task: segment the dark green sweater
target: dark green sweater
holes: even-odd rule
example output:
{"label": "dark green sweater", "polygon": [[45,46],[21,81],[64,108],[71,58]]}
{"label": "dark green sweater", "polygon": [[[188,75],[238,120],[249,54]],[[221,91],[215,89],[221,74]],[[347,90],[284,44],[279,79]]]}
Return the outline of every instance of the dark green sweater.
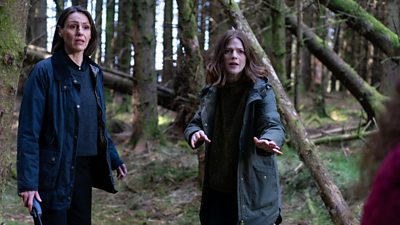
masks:
{"label": "dark green sweater", "polygon": [[243,117],[246,101],[248,96],[249,86],[247,83],[239,82],[228,84],[218,89],[216,110],[214,120],[214,129],[211,148],[208,154],[208,177],[210,187],[216,190],[226,192],[234,192],[236,189],[236,176],[239,147],[239,137],[243,122]]}

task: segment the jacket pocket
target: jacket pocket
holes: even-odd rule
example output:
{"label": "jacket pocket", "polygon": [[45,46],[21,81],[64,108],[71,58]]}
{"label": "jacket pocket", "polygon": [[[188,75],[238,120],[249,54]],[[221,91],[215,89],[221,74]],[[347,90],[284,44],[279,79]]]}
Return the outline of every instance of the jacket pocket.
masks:
{"label": "jacket pocket", "polygon": [[39,183],[39,190],[50,190],[54,189],[56,185],[57,177],[59,170],[60,156],[60,152],[58,152],[50,150],[42,150],[40,154]]}
{"label": "jacket pocket", "polygon": [[[278,199],[279,201],[278,179],[275,168],[273,162],[269,164],[265,165],[253,165],[253,174],[254,178],[253,183],[254,187],[252,188],[251,203],[250,207],[254,210],[265,208],[269,208],[273,209],[275,204],[279,204]],[[266,157],[273,161],[272,157]]]}

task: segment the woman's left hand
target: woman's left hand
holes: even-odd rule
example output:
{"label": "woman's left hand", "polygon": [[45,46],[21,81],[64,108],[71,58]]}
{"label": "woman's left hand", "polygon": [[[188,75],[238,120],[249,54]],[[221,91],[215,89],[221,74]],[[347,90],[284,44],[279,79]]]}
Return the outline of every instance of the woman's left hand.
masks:
{"label": "woman's left hand", "polygon": [[126,164],[121,164],[117,169],[117,178],[121,180],[125,179],[124,178],[127,174],[127,169],[125,165]]}
{"label": "woman's left hand", "polygon": [[255,146],[268,152],[270,152],[275,153],[279,155],[283,154],[284,153],[280,151],[280,147],[276,145],[276,143],[275,142],[263,139],[259,139],[256,137],[253,138],[255,145]]}

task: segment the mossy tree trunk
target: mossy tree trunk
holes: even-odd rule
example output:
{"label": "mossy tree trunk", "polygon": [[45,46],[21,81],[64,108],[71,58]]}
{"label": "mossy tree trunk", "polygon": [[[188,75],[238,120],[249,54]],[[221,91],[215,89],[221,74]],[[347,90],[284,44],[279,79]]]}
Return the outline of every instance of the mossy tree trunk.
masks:
{"label": "mossy tree trunk", "polygon": [[[271,1],[275,10],[271,10],[272,24],[272,34],[271,43],[272,55],[271,60],[273,64],[277,74],[280,80],[285,87],[289,85],[287,76],[286,75],[286,39],[285,16],[284,9],[282,6],[282,0],[265,0],[269,5]],[[268,47],[268,42],[267,45]]]}
{"label": "mossy tree trunk", "polygon": [[[17,90],[17,86],[24,56],[24,52],[26,33],[26,25],[29,7],[29,0],[23,0],[18,1],[8,0],[4,0],[0,6],[0,200],[2,200],[6,181],[10,166],[10,154],[12,149],[15,144],[15,140],[12,135],[11,129],[13,121],[13,115],[14,103]],[[1,202],[0,209],[0,225],[5,223],[3,216],[3,206]]]}
{"label": "mossy tree trunk", "polygon": [[[199,45],[198,36],[197,17],[195,13],[197,5],[195,5],[193,1],[182,0],[178,0],[179,24],[179,36],[181,44],[184,49],[184,56],[176,74],[174,88],[178,96],[187,97],[191,95],[196,97],[205,84],[204,73],[204,65],[200,47]],[[196,100],[187,105],[181,106],[181,109],[175,120],[175,125],[183,128],[188,123],[192,116],[198,105],[198,101]]]}
{"label": "mossy tree trunk", "polygon": [[[197,15],[195,14],[197,5],[192,1],[182,0],[178,0],[179,24],[179,35],[181,43],[185,51],[184,52],[183,63],[181,63],[175,78],[175,90],[178,96],[181,96],[187,98],[191,95],[194,96],[198,95],[205,84],[204,73],[204,65],[198,38]],[[198,98],[194,98],[194,100],[186,104],[179,107],[175,121],[175,126],[183,130],[183,129],[193,116],[193,115],[199,104]],[[204,151],[198,151],[199,169],[199,180],[201,184],[204,176]]]}
{"label": "mossy tree trunk", "polygon": [[136,78],[134,82],[132,99],[133,117],[133,127],[134,127],[131,141],[136,145],[135,150],[140,151],[146,150],[155,139],[158,132],[157,92],[157,77],[155,67],[155,48],[156,44],[155,27],[155,1],[151,0],[132,0],[133,3],[132,8],[133,24],[132,28],[134,51],[135,49],[134,59],[135,63],[134,68],[134,77]]}
{"label": "mossy tree trunk", "polygon": [[365,10],[356,2],[352,0],[315,0],[316,4],[323,4],[331,10],[342,17],[346,19],[347,24],[348,24],[355,30],[356,30],[372,43],[379,48],[396,63],[400,63],[400,39],[398,35],[389,29],[373,16]]}
{"label": "mossy tree trunk", "polygon": [[277,97],[277,103],[280,110],[285,121],[286,126],[301,159],[309,170],[320,190],[320,195],[328,210],[332,220],[335,224],[352,225],[357,224],[357,221],[352,214],[340,191],[333,181],[333,180],[329,172],[316,152],[316,147],[309,138],[299,116],[296,112],[290,100],[286,94],[271,64],[269,59],[259,44],[247,22],[234,0],[219,0],[237,28],[242,30],[247,33],[258,56],[262,61],[271,71],[271,73],[269,77]]}

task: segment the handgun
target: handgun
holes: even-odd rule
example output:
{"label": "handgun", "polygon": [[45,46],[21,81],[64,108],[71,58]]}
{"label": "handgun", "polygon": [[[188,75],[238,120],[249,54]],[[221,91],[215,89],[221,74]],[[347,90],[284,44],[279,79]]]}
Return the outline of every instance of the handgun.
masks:
{"label": "handgun", "polygon": [[42,225],[41,217],[42,215],[42,210],[40,204],[36,199],[35,197],[33,200],[32,211],[29,213],[32,215],[34,222],[35,225]]}

